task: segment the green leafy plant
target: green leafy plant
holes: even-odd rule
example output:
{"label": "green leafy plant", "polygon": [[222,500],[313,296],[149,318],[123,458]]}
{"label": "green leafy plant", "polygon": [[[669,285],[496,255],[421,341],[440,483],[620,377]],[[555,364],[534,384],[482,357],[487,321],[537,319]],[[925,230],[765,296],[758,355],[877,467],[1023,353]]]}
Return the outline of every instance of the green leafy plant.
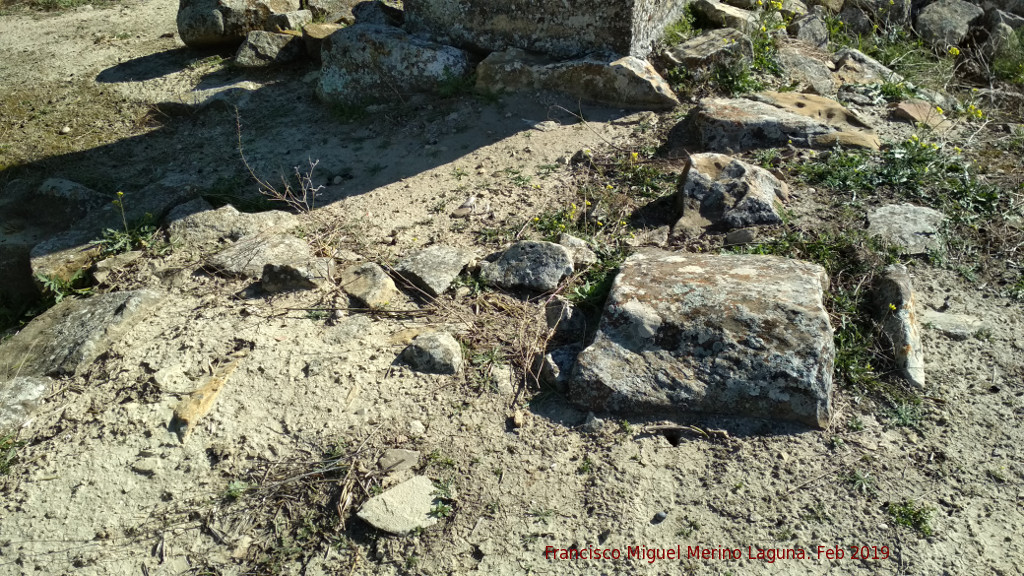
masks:
{"label": "green leafy plant", "polygon": [[18,461],[18,450],[25,445],[25,442],[16,440],[15,435],[0,435],[0,475],[6,475]]}
{"label": "green leafy plant", "polygon": [[90,294],[93,288],[86,286],[86,271],[79,269],[69,279],[64,279],[56,275],[49,276],[37,273],[36,277],[42,286],[43,290],[44,298],[48,299],[52,304],[57,304],[69,297],[80,296],[86,296]]}
{"label": "green leafy plant", "polygon": [[681,17],[667,26],[664,31],[662,39],[662,44],[667,47],[675,46],[699,34],[701,30],[695,27],[696,19],[690,4],[687,4],[683,9],[683,13]]}
{"label": "green leafy plant", "polygon": [[893,519],[896,524],[911,528],[926,536],[932,535],[933,531],[930,525],[931,516],[934,511],[933,509],[923,504],[918,504],[911,500],[904,500],[898,503],[890,502],[887,507],[887,512]]}

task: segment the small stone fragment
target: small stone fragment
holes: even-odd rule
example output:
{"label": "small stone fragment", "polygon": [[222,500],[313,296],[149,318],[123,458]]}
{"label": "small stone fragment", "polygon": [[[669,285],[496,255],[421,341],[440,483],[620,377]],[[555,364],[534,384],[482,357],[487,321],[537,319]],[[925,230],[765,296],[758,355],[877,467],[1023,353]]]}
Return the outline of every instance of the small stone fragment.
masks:
{"label": "small stone fragment", "polygon": [[907,204],[885,206],[872,210],[868,215],[868,235],[879,236],[902,247],[903,254],[908,255],[926,254],[928,251],[940,249],[943,244],[940,231],[945,218],[943,213],[934,209]]}
{"label": "small stone fragment", "polygon": [[875,287],[875,304],[884,332],[893,344],[896,361],[904,378],[914,386],[922,389],[925,385],[925,367],[920,328],[916,313],[915,300],[910,278],[905,265],[894,264],[887,267]]}
{"label": "small stone fragment", "polygon": [[416,476],[365,502],[357,513],[358,517],[378,529],[394,534],[406,534],[414,530],[430,527],[437,523],[437,519],[430,514],[435,504],[435,495],[436,489],[430,479],[424,476]]}
{"label": "small stone fragment", "polygon": [[421,289],[432,297],[436,297],[447,291],[458,276],[473,259],[470,253],[456,248],[438,245],[429,247],[408,256],[399,262],[395,269],[398,274]]}
{"label": "small stone fragment", "polygon": [[375,263],[364,263],[352,266],[341,272],[338,281],[341,289],[367,307],[373,309],[386,308],[389,304],[397,301],[399,294],[394,282],[380,266]]}
{"label": "small stone fragment", "polygon": [[418,335],[402,352],[401,359],[407,363],[415,370],[419,372],[437,374],[456,374],[460,372],[463,364],[461,344],[449,334],[442,332],[435,332]]}
{"label": "small stone fragment", "polygon": [[572,257],[564,246],[548,242],[536,241],[522,241],[513,245],[504,252],[495,263],[487,262],[481,263],[481,278],[486,282],[503,288],[512,289],[520,288],[544,292],[556,289],[560,281],[574,271]]}

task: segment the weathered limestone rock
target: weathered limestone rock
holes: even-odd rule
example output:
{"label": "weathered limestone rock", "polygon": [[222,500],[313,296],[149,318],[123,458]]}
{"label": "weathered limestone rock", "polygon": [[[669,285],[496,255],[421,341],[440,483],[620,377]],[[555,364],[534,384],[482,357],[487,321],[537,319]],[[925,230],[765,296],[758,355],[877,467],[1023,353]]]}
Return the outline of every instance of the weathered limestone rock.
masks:
{"label": "weathered limestone rock", "polygon": [[251,95],[263,86],[253,81],[240,81],[211,88],[192,90],[175,95],[154,104],[157,110],[168,115],[182,115],[191,114],[208,107],[222,106],[225,110],[243,109],[249,106]]}
{"label": "weathered limestone rock", "polygon": [[416,476],[365,502],[357,513],[359,518],[380,530],[399,535],[406,534],[414,530],[433,526],[438,520],[430,514],[435,502],[434,494],[436,490],[431,480],[424,476]]}
{"label": "weathered limestone rock", "polygon": [[301,31],[303,27],[313,21],[313,13],[309,10],[298,10],[298,11],[279,14],[273,14],[268,20],[268,26],[270,31]]}
{"label": "weathered limestone rock", "polygon": [[578,307],[561,296],[557,296],[545,305],[545,319],[549,330],[554,330],[553,338],[558,341],[567,342],[579,342],[584,339],[586,331],[586,321],[584,313]]}
{"label": "weathered limestone rock", "polygon": [[20,427],[42,403],[46,394],[53,389],[54,381],[48,377],[20,375],[0,383],[0,435],[6,434]]}
{"label": "weathered limestone rock", "polygon": [[[676,198],[676,205],[684,220],[683,226],[700,226],[700,222],[706,221],[710,224],[704,226],[724,225],[730,229],[761,225],[776,225],[782,222],[777,209],[781,206],[781,198],[788,197],[788,186],[766,170],[722,154],[706,153],[690,156],[691,165],[684,184]],[[693,230],[688,235],[696,235]]]}
{"label": "weathered limestone rock", "polygon": [[864,145],[877,149],[880,143],[870,127],[851,112],[834,101],[824,97],[807,94],[764,92],[747,99],[710,98],[703,100],[695,118],[696,128],[706,149],[724,151],[731,150],[735,152],[753,148],[779,146],[790,144],[802,147],[824,147],[821,138],[831,134],[848,132],[859,134]]}
{"label": "weathered limestone rock", "polygon": [[462,370],[463,362],[461,346],[457,340],[448,333],[440,332],[432,332],[417,336],[402,352],[401,359],[418,372],[437,374],[457,374]]}
{"label": "weathered limestone rock", "polygon": [[598,256],[591,250],[591,246],[584,240],[563,232],[559,237],[558,242],[562,246],[566,247],[572,256],[575,270],[581,270],[598,262]]}
{"label": "weathered limestone rock", "polygon": [[[1002,52],[1014,51],[1020,49],[1021,43],[1015,31],[1024,27],[1024,16],[1020,16],[996,9],[992,9],[987,13],[986,24],[989,34],[988,40],[982,47],[985,55],[991,58]],[[1019,0],[1022,12],[1024,12],[1024,0]]]}
{"label": "weathered limestone rock", "polygon": [[79,220],[87,213],[111,201],[112,196],[101,194],[80,184],[60,178],[49,178],[40,185],[33,203],[45,203],[48,218],[60,217],[57,225],[70,226]]}
{"label": "weathered limestone rock", "polygon": [[457,248],[435,245],[424,249],[408,256],[398,263],[395,270],[399,275],[415,285],[432,297],[436,297],[447,291],[466,266],[472,262],[473,258],[472,254]]}
{"label": "weathered limestone rock", "polygon": [[378,99],[383,95],[392,95],[397,90],[406,93],[435,91],[442,82],[449,82],[468,75],[470,71],[469,54],[461,50],[413,36],[397,28],[379,25],[357,24],[338,31],[324,39],[321,54],[323,62],[316,93],[323,101],[353,104],[361,104],[372,98]]}
{"label": "weathered limestone rock", "polygon": [[962,0],[938,0],[927,5],[918,13],[915,23],[915,28],[925,41],[940,50],[944,50],[950,46],[959,46],[967,36],[972,25],[979,21],[984,14],[984,10],[976,5]]}
{"label": "weathered limestone rock", "polygon": [[302,32],[307,55],[316,62],[321,62],[322,47],[326,38],[335,32],[346,26],[340,24],[310,23],[303,27]]}
{"label": "weathered limestone rock", "polygon": [[701,68],[710,67],[716,64],[735,61],[748,62],[752,59],[753,50],[751,42],[747,36],[738,30],[731,28],[722,28],[708,31],[677,46],[667,49],[663,54],[664,59],[677,66],[682,66],[691,71]]}
{"label": "weathered limestone rock", "polygon": [[931,250],[941,249],[942,245],[940,230],[945,218],[942,212],[929,208],[908,204],[882,206],[868,213],[868,233],[873,236],[880,236],[900,246],[904,255],[926,254]]}
{"label": "weathered limestone rock", "polygon": [[245,41],[239,49],[235,57],[235,64],[244,68],[252,68],[283,64],[296,60],[303,55],[304,46],[301,38],[290,34],[282,34],[264,31],[254,31],[249,33]]}
{"label": "weathered limestone rock", "polygon": [[916,99],[890,104],[891,114],[894,119],[901,120],[914,124],[923,124],[934,130],[945,130],[952,127],[952,122],[947,119],[935,106],[923,100]]}
{"label": "weathered limestone rock", "polygon": [[491,53],[477,68],[477,89],[487,92],[503,92],[541,89],[559,91],[587,101],[613,106],[647,109],[669,109],[680,104],[673,91],[648,62],[634,57],[621,58],[616,56],[602,57],[593,56],[582,59],[557,62],[516,49]]}
{"label": "weathered limestone rock", "polygon": [[786,74],[801,85],[806,87],[811,93],[823,96],[835,96],[838,87],[835,83],[831,71],[823,62],[806,54],[802,51],[791,46],[783,46],[779,51],[779,60]]}
{"label": "weathered limestone rock", "polygon": [[828,280],[822,267],[805,262],[769,256],[691,254],[644,249],[627,259],[614,283],[594,343],[580,354],[570,390],[574,401],[589,408],[624,414],[668,414],[693,411],[720,413],[799,421],[814,426],[826,427],[831,417],[832,373],[835,353],[832,329],[821,299]]}
{"label": "weathered limestone rock", "polygon": [[281,234],[277,235],[253,234],[244,237],[231,246],[207,259],[207,266],[217,273],[227,277],[248,278],[260,278],[267,264],[285,265],[296,262],[307,262],[313,258],[309,247],[306,242],[295,237]]}
{"label": "weathered limestone rock", "polygon": [[370,308],[383,308],[397,300],[400,294],[393,281],[381,267],[374,263],[365,263],[352,266],[344,270],[338,278],[339,286],[349,295]]}
{"label": "weathered limestone rock", "polygon": [[619,2],[609,2],[602,0],[576,0],[570,4],[557,0],[509,0],[498,2],[491,0],[405,0],[406,27],[414,33],[424,33],[443,42],[473,50],[493,52],[517,48],[548,55],[555,58],[572,58],[595,52],[611,52],[645,58],[662,35],[664,28],[681,17],[686,2],[679,0],[627,0]]}
{"label": "weathered limestone rock", "polygon": [[329,286],[334,274],[334,260],[330,258],[315,258],[303,263],[277,264],[265,264],[260,281],[260,287],[264,292],[276,293],[315,289]]}
{"label": "weathered limestone rock", "polygon": [[179,35],[184,43],[191,48],[213,48],[238,46],[252,30],[267,30],[271,15],[298,11],[301,7],[299,0],[180,0],[177,16],[177,26]]}
{"label": "weathered limestone rock", "polygon": [[876,82],[891,82],[896,83],[903,82],[904,78],[876,60],[853,48],[849,48],[838,51],[834,54],[832,59],[838,73],[843,80],[847,82],[867,83]]}
{"label": "weathered limestone rock", "polygon": [[199,247],[224,241],[236,241],[245,236],[268,231],[284,232],[296,226],[298,221],[293,214],[282,211],[269,211],[257,213],[241,213],[230,204],[214,210],[204,199],[198,199],[174,209],[168,216],[168,233],[172,244]]}
{"label": "weathered limestone rock", "polygon": [[795,20],[787,26],[787,31],[791,37],[815,47],[823,50],[828,47],[828,32],[827,25],[823,18],[816,14],[808,14]]}
{"label": "weathered limestone rock", "polygon": [[541,359],[540,374],[540,381],[545,385],[550,386],[563,393],[567,391],[576,360],[583,348],[581,344],[575,344],[557,348],[548,353]]}
{"label": "weathered limestone rock", "polygon": [[883,332],[888,336],[894,348],[895,359],[903,377],[910,383],[919,388],[923,388],[925,384],[925,365],[919,325],[915,309],[916,305],[909,274],[903,265],[889,265],[875,286],[875,304]]}
{"label": "weathered limestone rock", "polygon": [[692,5],[694,12],[701,18],[717,26],[734,28],[741,31],[748,32],[756,28],[758,24],[756,16],[750,11],[713,0],[696,0]]}
{"label": "weathered limestone rock", "polygon": [[123,335],[161,301],[161,296],[153,291],[141,290],[101,294],[85,299],[66,299],[29,323],[22,331],[0,346],[1,365],[18,366],[18,374],[22,376],[50,376],[73,375],[79,373]]}
{"label": "weathered limestone rock", "polygon": [[[71,228],[35,245],[29,253],[30,264],[33,276],[44,275],[68,280],[95,258],[100,249],[90,243],[100,237],[106,228],[121,229],[124,225],[120,211],[109,201],[91,211]],[[193,190],[188,186],[186,176],[172,175],[134,192],[126,191],[122,199],[125,210],[124,217],[130,225],[140,221],[148,215],[155,221],[162,219],[171,208],[185,202],[193,196]]]}
{"label": "weathered limestone rock", "polygon": [[871,33],[875,24],[884,29],[903,26],[910,23],[911,0],[846,0],[840,13],[840,19],[845,23],[848,30],[857,33]]}
{"label": "weathered limestone rock", "polygon": [[927,329],[937,331],[954,340],[965,341],[989,329],[988,325],[980,319],[972,316],[962,314],[944,313],[926,309],[920,316],[920,322]]}
{"label": "weathered limestone rock", "polygon": [[521,288],[543,292],[555,289],[563,278],[574,272],[572,257],[566,248],[554,243],[538,241],[521,241],[513,245],[504,252],[496,262],[484,262],[480,264],[481,277],[486,283],[509,289]]}

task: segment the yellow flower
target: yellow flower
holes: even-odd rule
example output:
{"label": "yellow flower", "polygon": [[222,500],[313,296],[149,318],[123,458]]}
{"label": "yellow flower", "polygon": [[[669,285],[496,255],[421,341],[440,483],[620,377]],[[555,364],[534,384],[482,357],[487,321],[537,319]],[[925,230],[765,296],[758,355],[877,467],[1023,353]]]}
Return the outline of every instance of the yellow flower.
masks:
{"label": "yellow flower", "polygon": [[598,226],[602,226],[604,225],[603,222],[599,221],[597,222]]}
{"label": "yellow flower", "polygon": [[895,311],[897,309],[895,305],[891,303],[890,302],[889,307],[891,311]]}
{"label": "yellow flower", "polygon": [[943,109],[939,106],[936,106],[936,109],[939,114],[944,114],[944,113]]}
{"label": "yellow flower", "polygon": [[955,57],[959,55],[960,54],[960,50],[956,47],[955,46],[951,46],[948,50],[948,54],[953,57]]}
{"label": "yellow flower", "polygon": [[638,159],[638,153],[636,152],[632,152],[631,155],[631,160],[633,161],[637,161]]}

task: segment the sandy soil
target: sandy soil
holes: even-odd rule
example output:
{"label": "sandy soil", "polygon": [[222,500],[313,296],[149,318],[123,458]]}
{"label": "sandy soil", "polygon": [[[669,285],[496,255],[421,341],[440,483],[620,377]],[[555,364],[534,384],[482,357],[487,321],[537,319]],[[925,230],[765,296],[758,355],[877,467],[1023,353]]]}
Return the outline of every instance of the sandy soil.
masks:
{"label": "sandy soil", "polygon": [[[695,418],[693,424],[732,431],[728,438],[644,433],[646,422],[607,420],[584,428],[587,415],[556,394],[520,391],[521,376],[507,357],[493,365],[494,385],[481,385],[472,372],[456,377],[424,376],[395,362],[409,331],[440,327],[461,335],[484,331],[513,346],[519,327],[538,320],[541,306],[492,293],[445,298],[421,315],[342,313],[332,320],[309,314],[310,308],[344,307],[337,294],[315,292],[268,299],[235,297],[246,285],[202,273],[202,252],[182,250],[140,263],[116,288],[152,286],[167,292],[162,304],[80,377],[67,379],[20,434],[29,442],[0,489],[0,574],[468,574],[1002,574],[1024,574],[1024,454],[1021,447],[1023,321],[1020,304],[989,295],[948,270],[914,267],[920,307],[973,315],[988,324],[984,337],[960,342],[926,329],[929,383],[919,428],[895,427],[865,399],[840,391],[835,426],[825,431],[721,417]],[[222,68],[181,47],[174,34],[175,3],[152,0],[46,16],[19,14],[0,16],[0,97],[24,122],[6,131],[1,186],[16,177],[33,183],[55,174],[107,191],[139,187],[167,173],[186,174],[205,192],[234,187],[251,196],[257,191],[240,164],[235,112],[217,109],[170,118],[145,107],[198,87],[248,80],[261,86],[239,114],[246,158],[260,176],[272,179],[318,160],[315,180],[325,184],[322,209],[306,217],[311,227],[334,221],[348,253],[387,262],[429,243],[471,246],[480,258],[501,246],[481,234],[568,204],[576,176],[561,160],[584,147],[632,149],[658,142],[648,115],[589,108],[534,94],[492,102],[466,97],[444,101],[418,100],[344,123],[312,98],[313,66],[260,74]],[[455,486],[453,514],[435,527],[408,537],[388,537],[353,519],[335,545],[297,563],[288,553],[256,570],[260,552],[310,544],[266,537],[268,500],[225,498],[231,482],[283,477],[312,467],[339,442],[363,478],[386,486],[398,479],[375,476],[376,462],[384,448],[420,450],[418,472]],[[167,427],[173,408],[214,363],[224,360],[240,341],[251,348],[210,415],[183,445]],[[620,550],[632,547],[738,549],[741,559],[547,560],[547,547]],[[933,508],[930,537],[893,523],[886,504],[910,499]],[[814,193],[797,189],[792,210],[807,221],[827,218]],[[466,222],[450,214],[473,194],[486,207]],[[770,562],[749,555],[799,547],[811,556]],[[886,559],[852,559],[850,546],[866,546]],[[824,549],[845,550],[842,559],[826,559]],[[24,116],[25,98],[43,112]],[[583,113],[585,125],[555,103]],[[675,117],[663,115],[658,127],[670,128]]]}

